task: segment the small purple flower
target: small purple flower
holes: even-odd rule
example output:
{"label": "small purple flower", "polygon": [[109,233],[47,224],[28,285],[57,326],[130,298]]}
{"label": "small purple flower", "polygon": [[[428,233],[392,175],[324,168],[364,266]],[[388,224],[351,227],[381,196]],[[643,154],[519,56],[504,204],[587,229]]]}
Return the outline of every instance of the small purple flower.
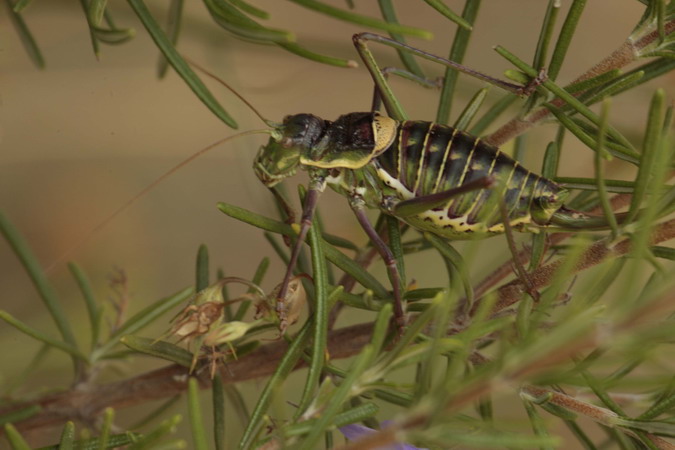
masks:
{"label": "small purple flower", "polygon": [[[351,424],[339,428],[342,434],[350,441],[355,441],[366,436],[377,432],[378,431],[359,424]],[[373,450],[429,450],[422,448],[416,447],[409,444],[401,443],[395,443],[382,447],[378,447]],[[383,428],[385,428],[391,424],[391,420],[382,422]]]}

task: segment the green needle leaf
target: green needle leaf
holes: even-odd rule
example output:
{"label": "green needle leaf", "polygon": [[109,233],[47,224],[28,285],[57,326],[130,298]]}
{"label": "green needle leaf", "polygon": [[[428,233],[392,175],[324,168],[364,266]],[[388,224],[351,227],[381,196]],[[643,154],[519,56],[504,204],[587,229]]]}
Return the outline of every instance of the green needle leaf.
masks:
{"label": "green needle leaf", "polygon": [[[413,74],[424,79],[424,73],[419,65],[412,55],[407,52],[401,50],[397,50],[400,59],[406,69]],[[378,0],[378,2],[382,16],[388,23],[399,23],[396,14],[394,7],[391,0]],[[404,44],[406,43],[404,36],[399,33],[390,32],[389,35],[393,39]]]}
{"label": "green needle leaf", "polygon": [[[335,427],[340,427],[354,423],[362,422],[374,416],[378,412],[379,408],[375,403],[363,403],[363,404],[347,410],[335,416],[333,423]],[[294,424],[286,430],[286,436],[301,436],[309,433],[316,425],[318,419],[312,419]]]}
{"label": "green needle leaf", "polygon": [[[341,269],[351,275],[360,283],[365,287],[374,291],[379,298],[388,298],[390,293],[371,274],[341,252],[324,241],[323,248],[326,258]],[[296,236],[291,226],[259,215],[242,208],[221,202],[217,205],[218,209],[229,216],[241,221],[245,222],[265,230],[289,236]]]}
{"label": "green needle leaf", "polygon": [[253,16],[263,19],[270,19],[270,14],[265,11],[258,8],[254,6],[249,3],[242,0],[229,0],[233,5],[239,8],[243,11]]}
{"label": "green needle leaf", "polygon": [[373,346],[368,343],[361,351],[347,374],[333,394],[333,396],[314,427],[299,447],[302,450],[307,450],[315,448],[318,441],[340,411],[348,398],[353,385],[370,364],[375,354],[375,350]]}
{"label": "green needle leaf", "polygon": [[225,439],[225,402],[224,387],[220,373],[216,373],[215,377],[212,382],[213,423],[214,425],[213,431],[214,435],[214,445],[216,450],[223,450],[226,448]]}
{"label": "green needle leaf", "polygon": [[188,368],[192,365],[193,354],[183,348],[171,343],[154,339],[143,338],[130,335],[121,337],[120,342],[133,350],[160,358],[180,365]]}
{"label": "green needle leaf", "polygon": [[477,92],[467,104],[462,112],[461,112],[453,126],[455,128],[462,130],[467,130],[471,122],[482,105],[487,95],[489,88],[482,88]]}
{"label": "green needle leaf", "polygon": [[[575,97],[551,81],[551,78],[542,82],[542,86],[564,101],[571,107],[578,112],[594,125],[600,127],[600,120],[597,114],[593,112],[585,105]],[[632,147],[629,141],[624,137],[615,129],[607,124],[607,136],[626,148],[612,152],[619,158],[632,162],[636,162],[640,155]],[[538,76],[538,72],[501,46],[498,46],[494,49],[518,68],[530,77],[534,78]],[[568,117],[562,115],[560,111],[556,112],[557,108],[550,104],[544,105],[549,108],[565,127],[574,133],[588,145],[589,139],[583,139],[582,136],[584,133],[577,134],[574,128],[579,128],[567,126],[573,121]],[[593,144],[588,146],[592,149],[597,148],[597,144],[595,139],[590,139]]]}
{"label": "green needle leaf", "polygon": [[450,20],[455,23],[461,28],[469,31],[472,30],[472,25],[463,18],[455,13],[440,0],[424,0],[427,4],[433,8],[438,12]]}
{"label": "green needle leaf", "polygon": [[[438,104],[438,108],[436,112],[436,121],[440,123],[448,123],[450,119],[450,113],[459,75],[458,71],[446,67],[443,79],[443,86]],[[461,64],[464,60],[471,36],[472,28],[460,27],[455,32],[455,36],[452,41],[452,46],[448,55],[448,59]],[[481,3],[479,0],[474,2],[466,2],[462,12],[463,20],[468,24],[474,23],[478,17],[478,13]],[[466,128],[459,128],[463,130]]]}
{"label": "green needle leaf", "polygon": [[136,439],[134,445],[130,446],[130,450],[136,450],[152,448],[152,445],[166,435],[171,433],[175,433],[177,425],[181,420],[181,415],[176,415],[162,422],[159,427],[138,439]]}
{"label": "green needle leaf", "polygon": [[31,448],[22,436],[15,427],[11,424],[7,424],[4,426],[5,430],[5,435],[11,446],[12,450],[31,450]]}
{"label": "green needle leaf", "polygon": [[99,305],[94,297],[93,291],[89,282],[83,270],[76,264],[71,262],[68,265],[69,270],[75,279],[82,294],[86,304],[91,330],[91,347],[92,349],[96,347],[99,339],[101,320],[103,312],[103,308]]}
{"label": "green needle leaf", "polygon": [[[303,326],[299,333],[291,341],[287,350],[279,362],[277,368],[265,385],[252,412],[247,426],[239,443],[239,448],[249,448],[255,438],[257,431],[263,423],[264,415],[269,407],[274,393],[281,385],[288,376],[299,361],[311,335],[312,327],[312,321],[308,320]],[[328,303],[328,308],[332,307],[343,289],[337,289],[331,293]]]}
{"label": "green needle leaf", "polygon": [[199,400],[199,383],[197,379],[193,377],[190,377],[188,383],[188,404],[190,421],[193,439],[194,448],[197,450],[208,450],[209,447],[207,443],[205,427]]}
{"label": "green needle leaf", "polygon": [[196,265],[196,276],[195,291],[199,292],[207,288],[210,284],[209,279],[209,258],[208,249],[206,245],[203,244],[199,246]]}
{"label": "green needle leaf", "polygon": [[[259,286],[261,285],[269,266],[270,261],[269,258],[263,258],[257,267],[252,279],[252,283]],[[243,319],[251,304],[250,300],[242,302],[234,315],[232,320],[237,321],[243,320]],[[253,288],[251,288],[246,292],[250,294],[255,292]]]}
{"label": "green needle leaf", "polygon": [[661,88],[654,93],[650,107],[647,126],[643,143],[643,147],[637,176],[635,182],[635,189],[631,201],[628,222],[632,221],[636,216],[648,190],[649,182],[653,172],[653,165],[656,159],[656,153],[658,149],[657,143],[662,129],[663,117],[665,113],[665,93]]}
{"label": "green needle leaf", "polygon": [[314,296],[315,301],[312,314],[313,332],[313,341],[310,365],[303,391],[299,404],[294,415],[296,419],[302,415],[313,399],[313,394],[318,386],[326,356],[328,325],[328,287],[326,262],[324,257],[320,225],[316,215],[308,234],[308,241],[311,247],[311,256],[315,291]]}
{"label": "green needle leaf", "polygon": [[115,415],[113,409],[109,407],[104,410],[103,415],[103,424],[100,433],[98,445],[98,448],[105,449],[109,447],[110,433],[111,429]]}
{"label": "green needle leaf", "polygon": [[586,0],[574,0],[569,10],[557,40],[556,45],[547,70],[549,76],[553,81],[557,78],[568,49],[586,4]]}
{"label": "green needle leaf", "polygon": [[277,45],[286,50],[301,57],[324,64],[346,68],[352,68],[357,67],[357,63],[353,61],[319,54],[305,48],[295,43],[278,43]]}
{"label": "green needle leaf", "polygon": [[226,30],[242,38],[263,43],[285,43],[295,41],[294,35],[288,31],[268,28],[262,26],[253,20],[243,14],[233,6],[223,0],[205,0],[205,3],[216,23]]}
{"label": "green needle leaf", "polygon": [[232,128],[237,128],[237,124],[225,110],[206,87],[176,50],[172,43],[162,30],[149,11],[142,0],[127,0],[148,32],[169,62],[197,96],[213,113],[225,123]]}
{"label": "green needle leaf", "polygon": [[100,25],[107,5],[107,0],[91,0],[89,4],[89,17],[90,23],[96,26]]}
{"label": "green needle leaf", "polygon": [[619,230],[616,218],[613,212],[608,195],[608,191],[605,182],[604,167],[604,163],[608,156],[604,147],[606,138],[605,133],[608,120],[609,108],[609,99],[606,99],[602,104],[601,117],[600,115],[601,122],[599,127],[596,153],[595,158],[595,171],[597,182],[598,194],[603,211],[610,227],[612,231],[612,238],[615,239],[619,236]]}
{"label": "green needle leaf", "polygon": [[258,429],[262,425],[264,416],[271,402],[274,393],[288,376],[299,360],[305,347],[311,336],[311,332],[312,326],[311,321],[307,321],[299,333],[296,335],[281,359],[275,371],[269,379],[261,392],[257,402],[252,412],[247,426],[239,443],[239,448],[248,448],[250,447]]}
{"label": "green needle leaf", "polygon": [[135,35],[135,30],[130,28],[118,29],[110,29],[91,26],[91,31],[96,38],[102,42],[112,45],[117,45],[122,44],[132,39]]}
{"label": "green needle leaf", "polygon": [[389,23],[373,18],[353,13],[313,0],[288,0],[291,2],[341,20],[385,31],[419,37],[425,39],[430,39],[433,37],[431,33],[425,30],[418,28],[401,25],[394,23]]}
{"label": "green needle leaf", "polygon": [[6,0],[9,8],[9,15],[12,22],[27,53],[37,68],[44,69],[46,64],[43,56],[36,41],[23,18],[19,13],[23,9],[27,6],[28,2],[18,2],[14,5],[12,0]]}
{"label": "green needle leaf", "polygon": [[424,236],[433,245],[443,258],[447,259],[457,271],[464,286],[466,298],[469,304],[473,303],[473,290],[467,264],[463,259],[460,253],[456,250],[444,239],[430,233],[425,233]]}
{"label": "green needle leaf", "polygon": [[171,296],[162,299],[148,306],[130,318],[118,329],[113,334],[108,341],[96,350],[91,357],[95,360],[104,357],[117,343],[119,338],[127,334],[132,334],[137,332],[154,321],[162,315],[184,302],[194,293],[193,287],[187,287]]}
{"label": "green needle leaf", "polygon": [[[574,177],[553,177],[554,181],[564,187],[571,189],[576,189],[592,191],[596,191],[597,189],[596,181],[594,178]],[[605,185],[608,192],[617,193],[632,193],[636,184],[632,181],[605,179]]]}
{"label": "green needle leaf", "polygon": [[60,450],[69,450],[73,449],[74,438],[75,432],[75,426],[72,421],[68,421],[65,425],[62,432],[60,442],[58,448]]}
{"label": "green needle leaf", "polygon": [[87,357],[76,348],[68,344],[68,343],[56,340],[18,320],[8,313],[4,311],[0,311],[0,318],[20,331],[46,344],[59,349],[71,355],[74,360],[87,361]]}
{"label": "green needle leaf", "polygon": [[32,406],[25,407],[7,414],[0,416],[0,425],[5,425],[11,423],[15,423],[29,418],[39,413],[42,409],[42,407],[38,405],[30,405]]}
{"label": "green needle leaf", "polygon": [[[39,264],[20,234],[0,211],[0,232],[5,238],[24,267],[36,288],[44,304],[50,313],[65,342],[64,346],[79,353],[78,347],[69,323],[53,288],[47,279]],[[71,353],[74,363],[76,360],[75,353]]]}
{"label": "green needle leaf", "polygon": [[19,13],[25,9],[32,1],[33,0],[18,0],[14,5],[13,10],[14,12]]}
{"label": "green needle leaf", "polygon": [[[176,46],[180,34],[183,14],[184,0],[171,0],[167,21],[167,35],[174,47]],[[167,60],[164,56],[160,54],[157,69],[159,78],[164,78],[168,70],[169,65]]]}

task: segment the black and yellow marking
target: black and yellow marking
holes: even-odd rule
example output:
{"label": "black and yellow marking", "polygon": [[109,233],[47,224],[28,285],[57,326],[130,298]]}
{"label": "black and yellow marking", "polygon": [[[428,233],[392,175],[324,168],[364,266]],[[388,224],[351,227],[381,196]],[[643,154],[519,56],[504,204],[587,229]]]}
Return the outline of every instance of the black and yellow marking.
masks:
{"label": "black and yellow marking", "polygon": [[484,177],[495,178],[494,189],[469,191],[448,199],[446,204],[430,201],[429,210],[399,218],[416,227],[452,239],[473,239],[503,232],[504,226],[497,201],[502,198],[506,205],[509,223],[522,229],[546,226],[555,212],[561,207],[565,191],[551,181],[530,172],[508,156],[477,138],[448,126],[424,121],[399,121],[372,112],[346,114],[331,122],[309,114],[300,114],[286,118],[280,129],[260,151],[255,162],[256,173],[269,187],[292,175],[299,166],[322,176],[330,186],[344,196],[362,199],[370,208],[378,208],[395,215],[396,202],[447,192]]}
{"label": "black and yellow marking", "polygon": [[537,206],[537,196],[554,197],[560,189],[557,185],[534,174],[497,149],[484,143],[480,139],[447,126],[429,122],[406,121],[399,124],[397,137],[389,151],[385,152],[377,158],[380,179],[386,179],[385,185],[394,188],[401,200],[446,191],[483,177],[492,176],[496,178],[495,189],[501,189],[501,195],[491,190],[478,190],[469,192],[449,200],[445,206],[405,219],[411,224],[450,238],[470,238],[503,232],[503,221],[497,201],[501,196],[507,207],[509,222],[512,226],[526,226],[532,223],[531,209]]}

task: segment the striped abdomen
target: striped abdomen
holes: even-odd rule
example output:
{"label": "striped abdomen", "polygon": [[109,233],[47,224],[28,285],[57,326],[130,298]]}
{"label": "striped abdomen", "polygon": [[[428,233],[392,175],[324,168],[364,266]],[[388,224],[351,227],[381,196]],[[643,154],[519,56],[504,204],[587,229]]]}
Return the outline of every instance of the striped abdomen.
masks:
{"label": "striped abdomen", "polygon": [[500,192],[504,199],[510,224],[519,228],[543,226],[547,224],[552,214],[561,207],[566,191],[553,182],[529,171],[494,147],[480,141],[480,139],[448,126],[419,121],[406,121],[399,124],[397,136],[390,148],[373,161],[379,177],[388,192],[402,200],[450,190],[482,177],[491,176],[496,180],[493,189],[476,190],[453,198],[444,206],[402,219],[416,227],[425,229],[446,237],[458,239],[477,238],[501,232],[504,228],[498,202]]}

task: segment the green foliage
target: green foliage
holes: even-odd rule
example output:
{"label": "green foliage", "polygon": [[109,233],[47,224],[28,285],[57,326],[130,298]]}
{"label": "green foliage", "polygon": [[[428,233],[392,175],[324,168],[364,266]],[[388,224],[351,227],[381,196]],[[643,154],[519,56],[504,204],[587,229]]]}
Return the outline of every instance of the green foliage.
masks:
{"label": "green foliage", "polygon": [[[584,190],[568,203],[579,209],[595,208],[608,232],[536,235],[531,246],[520,250],[516,244],[496,272],[482,279],[476,275],[474,254],[459,252],[449,241],[382,219],[376,228],[385,232],[401,274],[415,257],[444,262],[448,276],[437,286],[407,286],[409,322],[403,331],[391,328],[392,294],[370,269],[374,249],[328,233],[315,215],[298,272],[312,275],[299,278],[289,305],[308,312],[289,316],[289,322],[299,321],[299,331],[285,328],[274,314],[276,292],[264,293],[261,288],[270,261],[264,258],[250,280],[223,276],[211,281],[214,268],[206,245],[198,249],[194,286],[155,301],[127,319],[118,311],[110,313],[96,297],[83,269],[73,263],[68,267],[83,297],[89,333],[86,345],[78,338],[56,292],[21,233],[0,212],[0,230],[33,283],[58,332],[58,337],[0,310],[0,319],[43,345],[23,374],[31,374],[50,349],[62,350],[73,362],[73,385],[47,395],[20,380],[6,384],[0,413],[5,439],[13,449],[31,448],[22,430],[40,429],[44,424],[63,426],[60,440],[50,448],[182,448],[187,442],[173,436],[182,417],[167,411],[177,403],[186,402],[193,449],[226,448],[236,435],[239,448],[317,448],[354,426],[362,449],[404,442],[427,448],[472,447],[550,448],[573,447],[669,448],[675,435],[675,382],[671,346],[674,325],[673,264],[675,250],[662,244],[675,237],[675,224],[665,217],[675,209],[675,188],[671,183],[674,157],[672,89],[655,88],[640,139],[625,135],[611,119],[611,98],[675,70],[675,1],[645,0],[646,9],[626,43],[618,43],[618,50],[571,82],[560,80],[569,49],[582,22],[586,1],[572,0],[562,24],[558,24],[559,2],[551,0],[545,10],[530,65],[501,45],[495,50],[516,68],[508,76],[521,84],[540,79],[512,117],[499,126],[497,118],[520,100],[512,91],[504,94],[485,112],[487,89],[479,88],[453,123],[476,133],[500,126],[484,139],[498,146],[544,121],[556,121],[558,133],[548,146],[541,173],[570,189]],[[294,33],[260,24],[271,17],[257,5],[240,0],[204,0],[204,4],[215,23],[237,38],[275,46],[315,61],[345,67],[354,62],[318,54],[296,44]],[[217,117],[234,128],[236,124],[176,49],[184,10],[182,1],[172,1],[167,30],[141,0],[127,2],[161,51],[160,75],[168,62]],[[398,24],[393,2],[381,0],[382,20],[316,1],[291,0],[317,13],[315,20],[337,19],[390,33],[397,43],[368,39],[396,48],[407,79],[427,80],[418,61],[439,59],[404,45],[403,36],[431,37],[425,29]],[[134,36],[134,30],[115,26],[110,2],[81,0],[94,51],[98,56],[100,43],[122,44]],[[285,262],[289,253],[276,237],[290,241],[298,236],[298,227],[227,203],[219,203],[226,224],[235,219],[262,231]],[[449,55],[461,63],[479,14],[480,1],[469,1],[460,15],[440,1],[426,0],[446,26],[459,25]],[[595,153],[595,178],[557,177],[559,163],[572,134]],[[30,1],[7,1],[18,34],[38,68],[45,61],[23,15]],[[449,123],[458,72],[444,66],[443,88],[438,96],[437,121]],[[168,398],[135,426],[119,428],[122,407]],[[114,363],[144,355],[166,366],[152,372],[115,373]],[[605,179],[606,164],[614,157],[637,169],[631,180]],[[373,75],[393,116],[407,117],[383,76]],[[336,306],[364,317],[361,324],[335,326]],[[256,399],[246,398],[235,384],[258,378]],[[231,298],[226,285],[235,280],[249,289],[241,297]],[[289,376],[301,366],[305,371],[301,389],[292,389]],[[213,418],[210,422],[200,389],[212,390]],[[169,331],[162,335],[142,336],[153,323]],[[592,269],[593,275],[570,287],[578,273]],[[371,52],[363,60],[370,69],[380,67]],[[562,441],[562,427],[570,428],[574,441]],[[505,89],[507,83],[478,76]],[[499,412],[506,406],[519,420]],[[600,113],[590,106],[601,101]],[[286,403],[294,412],[285,417]],[[621,72],[631,62],[638,67]]]}

